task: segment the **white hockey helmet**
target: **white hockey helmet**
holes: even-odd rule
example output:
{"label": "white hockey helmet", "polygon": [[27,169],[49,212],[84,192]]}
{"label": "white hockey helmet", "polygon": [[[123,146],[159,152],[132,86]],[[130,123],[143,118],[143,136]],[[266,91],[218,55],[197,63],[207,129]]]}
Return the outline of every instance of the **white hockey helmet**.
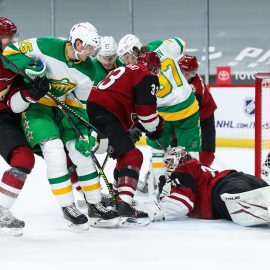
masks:
{"label": "white hockey helmet", "polygon": [[117,55],[122,58],[124,54],[129,53],[132,55],[133,55],[133,48],[136,47],[140,50],[142,46],[142,45],[138,37],[132,34],[128,34],[121,38],[118,44]]}
{"label": "white hockey helmet", "polygon": [[79,38],[82,42],[83,47],[85,47],[88,45],[90,45],[94,47],[97,54],[100,48],[100,44],[101,40],[100,36],[97,31],[97,30],[93,25],[88,22],[83,22],[73,26],[70,31],[69,40],[74,49],[75,49],[75,41]]}
{"label": "white hockey helmet", "polygon": [[101,38],[101,48],[98,55],[103,56],[113,56],[117,54],[117,44],[114,38],[115,37],[109,36],[104,36],[102,37]]}
{"label": "white hockey helmet", "polygon": [[175,170],[178,165],[184,164],[188,161],[192,159],[192,156],[186,151],[184,147],[178,146],[176,147],[168,148],[164,156],[163,165],[164,163],[164,168],[167,173],[171,173]]}

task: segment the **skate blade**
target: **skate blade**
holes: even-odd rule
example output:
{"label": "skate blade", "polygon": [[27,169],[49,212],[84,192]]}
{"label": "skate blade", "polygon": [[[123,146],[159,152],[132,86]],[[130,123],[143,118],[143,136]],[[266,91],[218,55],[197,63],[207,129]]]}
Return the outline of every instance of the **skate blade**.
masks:
{"label": "skate blade", "polygon": [[151,221],[150,220],[149,218],[141,218],[123,217],[119,217],[118,224],[118,228],[138,227],[141,227],[149,225]]}
{"label": "skate blade", "polygon": [[67,221],[68,225],[68,227],[75,231],[88,231],[89,229],[89,225],[88,223],[80,224],[74,224],[69,221]]}
{"label": "skate blade", "polygon": [[116,218],[105,220],[101,218],[89,218],[89,222],[91,227],[100,228],[117,228],[118,224],[118,219],[119,219],[117,216]]}
{"label": "skate blade", "polygon": [[24,232],[23,229],[24,228],[0,228],[0,235],[7,236],[13,236],[18,237],[22,236]]}

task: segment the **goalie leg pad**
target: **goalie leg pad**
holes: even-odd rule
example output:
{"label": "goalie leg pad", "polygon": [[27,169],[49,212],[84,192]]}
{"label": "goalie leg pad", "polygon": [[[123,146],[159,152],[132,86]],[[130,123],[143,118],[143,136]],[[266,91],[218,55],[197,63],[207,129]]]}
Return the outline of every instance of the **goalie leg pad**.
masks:
{"label": "goalie leg pad", "polygon": [[270,223],[270,211],[269,213],[270,205],[270,186],[265,187],[245,192],[234,194],[225,193],[221,195],[221,199],[224,201],[233,222],[243,226],[250,226],[261,225]]}

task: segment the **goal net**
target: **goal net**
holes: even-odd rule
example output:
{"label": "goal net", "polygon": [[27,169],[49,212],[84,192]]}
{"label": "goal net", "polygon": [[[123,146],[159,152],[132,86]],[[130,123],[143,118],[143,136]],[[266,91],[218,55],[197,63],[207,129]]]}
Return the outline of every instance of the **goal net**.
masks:
{"label": "goal net", "polygon": [[255,175],[265,180],[270,184],[270,73],[256,73],[255,88]]}

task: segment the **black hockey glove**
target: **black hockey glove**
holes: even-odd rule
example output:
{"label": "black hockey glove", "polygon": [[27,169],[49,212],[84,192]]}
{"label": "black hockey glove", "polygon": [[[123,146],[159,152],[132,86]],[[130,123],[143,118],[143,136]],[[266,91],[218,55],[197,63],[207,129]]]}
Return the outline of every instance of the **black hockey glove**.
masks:
{"label": "black hockey glove", "polygon": [[49,80],[45,77],[39,78],[41,77],[37,77],[33,80],[32,85],[31,85],[27,88],[22,90],[21,93],[24,100],[28,102],[34,103],[36,102],[45,95],[46,95],[50,88]]}
{"label": "black hockey glove", "polygon": [[131,128],[128,130],[129,136],[131,139],[133,143],[135,143],[140,140],[140,139],[142,135],[142,131],[136,126],[132,128]]}
{"label": "black hockey glove", "polygon": [[147,132],[146,134],[149,139],[154,140],[158,140],[161,136],[162,134],[162,130],[164,125],[164,120],[160,115],[159,118],[159,122],[158,126],[157,126],[155,131],[151,132]]}

